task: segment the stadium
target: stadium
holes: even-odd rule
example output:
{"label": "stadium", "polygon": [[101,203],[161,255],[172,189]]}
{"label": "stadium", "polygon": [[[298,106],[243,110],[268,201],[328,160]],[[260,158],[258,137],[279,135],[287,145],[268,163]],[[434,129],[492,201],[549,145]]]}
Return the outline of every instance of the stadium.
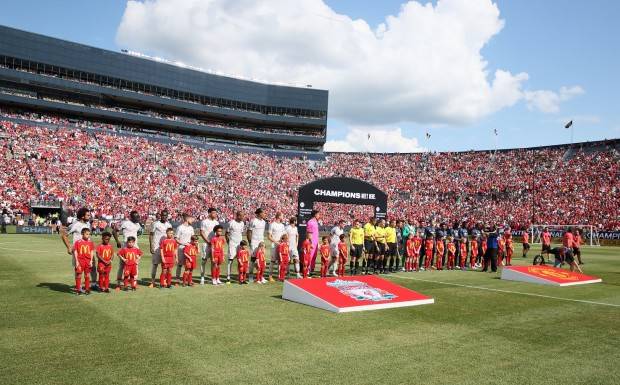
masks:
{"label": "stadium", "polygon": [[[125,49],[112,51],[0,24],[0,238],[3,362],[0,372],[7,384],[135,383],[305,383],[551,384],[564,383],[613,384],[620,383],[618,330],[620,317],[620,138],[463,151],[359,152],[327,152],[330,90],[225,75]],[[330,299],[337,291],[353,303]]]}

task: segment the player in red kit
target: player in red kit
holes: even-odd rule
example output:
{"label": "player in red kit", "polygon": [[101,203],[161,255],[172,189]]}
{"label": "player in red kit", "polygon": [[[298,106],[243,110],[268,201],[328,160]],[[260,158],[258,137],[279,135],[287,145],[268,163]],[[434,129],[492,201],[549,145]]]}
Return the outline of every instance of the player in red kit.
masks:
{"label": "player in red kit", "polygon": [[511,234],[508,234],[505,241],[506,243],[506,264],[507,266],[511,266],[511,261],[514,251],[514,246],[512,236]]}
{"label": "player in red kit", "polygon": [[470,241],[470,268],[473,269],[476,267],[476,262],[478,254],[478,240],[474,237],[472,237]]}
{"label": "player in red kit", "polygon": [[93,242],[90,239],[91,232],[89,228],[84,228],[81,232],[82,238],[74,243],[73,250],[75,261],[75,290],[77,295],[82,294],[81,279],[82,274],[84,274],[85,294],[90,294],[90,276],[93,260],[95,247]]}
{"label": "player in red kit", "polygon": [[222,283],[220,279],[220,265],[222,264],[224,257],[224,247],[226,243],[226,239],[223,235],[223,227],[220,225],[216,225],[213,230],[214,234],[213,238],[211,240],[211,269],[212,279],[213,285],[221,285]]}
{"label": "player in red kit", "polygon": [[198,237],[194,235],[190,239],[190,243],[185,246],[183,252],[185,259],[184,265],[185,269],[183,275],[183,285],[193,286],[193,271],[196,267],[197,260],[199,256]]}
{"label": "player in red kit", "polygon": [[[288,242],[288,236],[286,233],[282,235],[280,242],[278,246],[279,266],[279,280],[283,282],[288,274],[289,265],[290,261],[290,252]],[[304,263],[304,268],[306,266]]]}
{"label": "player in red kit", "polygon": [[255,254],[257,269],[256,279],[255,282],[259,284],[263,284],[267,282],[264,278],[264,274],[266,266],[265,253],[265,247],[264,242],[260,242],[256,250]]}
{"label": "player in red kit", "polygon": [[302,243],[302,249],[303,271],[303,278],[307,278],[309,274],[312,255],[312,234],[307,232],[306,238]]}
{"label": "player in red kit", "polygon": [[455,265],[456,247],[451,236],[448,238],[447,249],[447,262],[446,266],[447,270],[453,270]]}
{"label": "player in red kit", "polygon": [[98,262],[97,268],[99,276],[99,290],[103,292],[109,293],[109,277],[112,265],[111,263],[114,255],[112,245],[110,245],[110,240],[112,235],[108,232],[102,232],[102,244],[99,245],[96,250],[96,254]]}
{"label": "player in red kit", "polygon": [[445,249],[444,243],[443,239],[439,238],[438,237],[436,244],[436,262],[435,266],[437,270],[442,270],[443,268],[443,257]]}
{"label": "player in red kit", "polygon": [[463,239],[459,244],[459,248],[460,254],[459,252],[460,258],[459,262],[459,267],[461,270],[465,270],[465,268],[467,261],[467,251],[468,253],[467,247],[467,243],[465,238],[463,238]]}
{"label": "player in red kit", "polygon": [[549,260],[549,253],[551,250],[551,234],[545,226],[542,233],[541,234],[542,245],[541,254],[546,254],[547,260]]}
{"label": "player in red kit", "polygon": [[522,236],[522,257],[525,259],[530,248],[529,239],[529,235],[527,231],[528,230],[524,230]]}
{"label": "player in red kit", "polygon": [[174,231],[171,227],[166,230],[166,238],[162,239],[159,246],[162,260],[162,269],[160,277],[160,288],[172,288],[172,269],[177,262],[178,242],[174,237]]}
{"label": "player in red kit", "polygon": [[500,236],[499,238],[498,236],[498,249],[497,266],[502,266],[504,263],[504,259],[506,247],[506,244],[504,238]]}
{"label": "player in red kit", "polygon": [[418,234],[414,234],[414,249],[413,270],[417,271],[418,273],[420,270],[420,262],[421,250],[423,241],[422,237]]}
{"label": "player in red kit", "polygon": [[345,235],[341,234],[339,238],[340,238],[340,242],[338,244],[339,260],[338,271],[337,275],[341,277],[345,275],[345,269],[348,258],[348,249],[347,245],[345,241]]}
{"label": "player in red kit", "polygon": [[238,276],[239,284],[246,284],[248,283],[247,279],[249,256],[248,246],[246,241],[242,240],[236,255],[238,264]]}
{"label": "player in red kit", "polygon": [[126,246],[118,251],[118,255],[124,264],[124,268],[123,277],[124,275],[123,285],[126,291],[130,286],[134,292],[137,288],[137,283],[136,278],[139,261],[142,255],[142,251],[135,246],[136,237],[130,236],[127,239]]}
{"label": "player in red kit", "polygon": [[[321,258],[321,265],[320,278],[326,278],[329,267],[330,257],[330,250],[331,252],[329,241],[329,237],[325,236],[322,239],[322,243],[319,249],[320,254]],[[306,278],[306,271],[304,268],[304,278]],[[305,250],[305,244],[304,246],[304,252]],[[305,267],[305,261],[304,264]]]}
{"label": "player in red kit", "polygon": [[485,271],[486,271],[487,267],[486,262],[486,258],[484,258],[484,255],[485,257],[488,246],[487,243],[487,237],[483,235],[481,239],[481,249],[483,257],[482,260],[482,270]]}
{"label": "player in red kit", "polygon": [[424,265],[424,269],[429,269],[430,266],[432,262],[433,250],[433,246],[434,242],[432,236],[429,235],[426,239],[425,242],[425,254]]}
{"label": "player in red kit", "polygon": [[405,271],[408,272],[412,271],[414,263],[415,253],[415,241],[413,233],[410,233],[406,242],[405,252],[406,256],[405,263]]}

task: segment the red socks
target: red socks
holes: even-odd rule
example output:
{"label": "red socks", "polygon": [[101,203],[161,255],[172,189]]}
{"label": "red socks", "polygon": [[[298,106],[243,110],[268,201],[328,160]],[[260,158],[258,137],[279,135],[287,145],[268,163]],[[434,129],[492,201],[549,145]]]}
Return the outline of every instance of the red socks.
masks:
{"label": "red socks", "polygon": [[81,273],[76,273],[75,284],[75,288],[76,292],[80,292],[81,290]]}

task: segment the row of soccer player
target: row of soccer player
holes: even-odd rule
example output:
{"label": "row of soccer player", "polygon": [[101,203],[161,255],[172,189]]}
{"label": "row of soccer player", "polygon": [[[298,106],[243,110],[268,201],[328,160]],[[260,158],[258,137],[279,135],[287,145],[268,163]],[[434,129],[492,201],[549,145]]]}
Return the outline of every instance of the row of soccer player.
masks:
{"label": "row of soccer player", "polygon": [[[158,220],[151,225],[149,241],[152,258],[151,281],[150,287],[154,287],[157,270],[161,265],[160,287],[172,287],[172,269],[176,266],[176,280],[181,283],[181,269],[186,267],[182,283],[191,285],[193,269],[200,260],[200,283],[204,284],[206,265],[210,260],[212,284],[221,285],[220,266],[225,259],[224,245],[228,245],[227,282],[230,282],[231,266],[236,258],[242,284],[257,269],[257,282],[265,283],[265,232],[272,245],[269,272],[270,281],[275,267],[279,266],[280,277],[287,276],[289,262],[293,263],[298,278],[309,276],[314,269],[315,254],[319,254],[321,263],[321,276],[326,276],[331,266],[335,275],[344,275],[347,261],[351,274],[383,273],[398,271],[401,259],[405,271],[417,271],[431,268],[442,269],[488,267],[484,262],[488,247],[498,250],[490,267],[494,271],[497,264],[510,264],[514,249],[511,231],[507,229],[500,235],[498,231],[486,232],[477,227],[470,229],[463,228],[448,232],[443,224],[437,228],[416,228],[402,221],[369,219],[362,228],[359,221],[355,220],[349,234],[349,252],[344,231],[344,221],[340,221],[330,232],[330,237],[323,238],[321,246],[316,245],[310,229],[301,247],[301,261],[297,250],[298,240],[296,218],[291,218],[287,226],[282,221],[282,215],[278,213],[266,232],[265,212],[260,208],[255,211],[255,217],[247,226],[240,211],[227,225],[226,232],[217,220],[218,212],[215,208],[209,208],[207,217],[200,223],[200,234],[204,242],[201,254],[193,249],[197,244],[192,215],[184,214],[184,222],[173,232],[166,209],[158,214]],[[132,210],[130,217],[111,233],[119,249],[124,250],[129,244],[137,249],[135,241],[141,228],[138,212]],[[109,288],[109,271],[103,268],[110,265],[108,258],[113,255],[109,243],[110,235],[106,233],[102,238],[107,253],[97,253],[97,257],[104,265],[90,271],[95,277],[100,269],[100,285],[104,290]],[[71,224],[68,231],[74,238],[73,244],[84,239],[81,231],[90,230],[90,211],[82,207],[77,214],[78,220]],[[582,242],[580,233],[576,229],[564,235],[564,245],[574,249],[581,263],[579,248]],[[125,271],[125,258],[119,254],[120,261],[117,276],[120,288],[124,279],[125,286],[132,282],[131,271]],[[543,251],[550,250],[551,234],[545,229],[542,234]],[[63,240],[70,254],[76,251],[63,231]],[[523,234],[523,258],[529,249],[528,234]],[[88,248],[83,256],[91,267],[94,258],[88,259]],[[320,212],[314,211],[314,217],[308,224],[320,218]],[[77,255],[73,266],[83,268]],[[119,230],[126,242],[124,248],[119,238]],[[242,240],[246,234],[249,244]],[[134,252],[139,258],[142,253]],[[130,266],[134,264],[132,256]]]}
{"label": "row of soccer player", "polygon": [[[96,247],[91,239],[91,230],[85,227],[81,232],[81,239],[75,242],[72,249],[75,272],[75,294],[90,294],[92,285],[90,281],[95,268],[98,277],[97,286],[99,290],[106,293],[110,293],[110,274],[115,253],[110,243],[112,233],[103,232],[101,244]],[[172,270],[176,264],[184,268],[181,286],[194,286],[193,272],[197,264],[197,259],[201,258],[198,245],[198,237],[193,235],[189,244],[180,249],[173,229],[169,227],[166,231],[166,238],[162,239],[159,245],[161,252],[161,263],[160,288],[171,288],[180,284],[172,281]],[[116,287],[116,291],[137,289],[138,267],[143,254],[137,246],[135,237],[128,237],[124,246],[116,252],[119,259],[119,269],[123,278]],[[239,284],[247,284],[250,263],[257,268],[255,283],[262,284],[267,282],[264,276],[266,264],[264,242],[260,243],[255,253],[251,255],[246,241],[241,241],[236,253]],[[211,239],[210,253],[211,273],[214,285],[221,285],[220,268],[224,258],[224,249],[225,239],[222,234],[222,227],[218,225],[214,230],[216,235]],[[278,279],[282,281],[289,276],[291,257],[288,238],[284,233],[277,247],[279,272]],[[330,263],[331,248],[328,242],[328,237],[324,237],[320,250],[321,256],[321,277],[325,277]],[[348,252],[344,235],[340,235],[339,252],[339,267],[337,275],[343,276]],[[304,263],[303,270],[303,278],[309,278],[311,245],[309,238],[303,244],[302,254]],[[82,276],[85,280],[82,287]],[[300,265],[296,261],[296,269]],[[149,287],[154,287],[153,281]],[[230,284],[230,277],[226,283]]]}
{"label": "row of soccer player", "polygon": [[[135,206],[144,219],[167,207],[176,216],[185,211],[199,218],[201,206],[221,206],[234,197],[237,207],[222,207],[221,219],[231,220],[236,209],[248,212],[259,205],[271,213],[281,209],[286,217],[294,216],[298,187],[319,178],[340,175],[358,178],[372,183],[387,193],[390,201],[389,215],[412,219],[424,218],[436,222],[459,223],[464,220],[470,224],[483,220],[498,223],[507,220],[512,229],[524,229],[531,223],[587,223],[606,229],[620,228],[617,212],[620,201],[620,163],[614,150],[592,149],[576,150],[569,160],[562,159],[567,148],[516,150],[496,153],[484,152],[405,154],[360,154],[330,153],[324,162],[278,157],[260,153],[239,153],[205,149],[178,142],[161,143],[138,136],[116,135],[108,125],[91,124],[104,127],[103,131],[87,131],[58,116],[10,112],[2,110],[1,114],[35,120],[48,126],[0,121],[0,148],[12,158],[0,165],[0,178],[6,182],[0,187],[0,201],[7,201],[12,207],[27,210],[29,200],[43,196],[62,199],[64,207],[75,209],[87,203],[98,218],[117,217]],[[359,218],[367,215],[362,209],[350,206],[330,206],[324,213],[325,223],[332,223],[341,218]],[[141,169],[141,179],[117,170]]]}

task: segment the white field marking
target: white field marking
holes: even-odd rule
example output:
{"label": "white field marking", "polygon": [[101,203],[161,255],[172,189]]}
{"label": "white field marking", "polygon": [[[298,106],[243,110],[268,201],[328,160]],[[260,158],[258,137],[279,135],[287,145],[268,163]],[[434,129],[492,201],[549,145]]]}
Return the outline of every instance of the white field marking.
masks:
{"label": "white field marking", "polygon": [[399,279],[406,279],[425,282],[447,285],[462,287],[467,288],[483,290],[506,293],[537,297],[551,299],[575,302],[614,307],[620,307],[620,304],[614,304],[599,302],[558,297],[539,294],[531,293],[520,292],[508,290],[490,288],[486,287],[475,286],[453,283],[429,280],[410,277],[406,277],[394,275],[389,276]]}

